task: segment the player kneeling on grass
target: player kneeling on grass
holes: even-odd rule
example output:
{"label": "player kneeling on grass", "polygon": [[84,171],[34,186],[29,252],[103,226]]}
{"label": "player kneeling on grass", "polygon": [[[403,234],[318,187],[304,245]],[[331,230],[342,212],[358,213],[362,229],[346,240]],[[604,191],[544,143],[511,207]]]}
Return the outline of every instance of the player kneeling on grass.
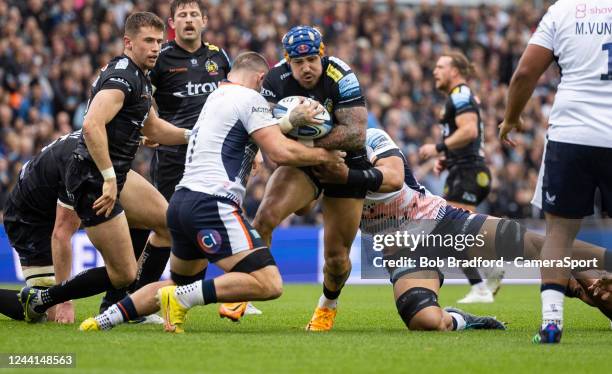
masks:
{"label": "player kneeling on grass", "polygon": [[[410,248],[383,248],[383,260],[399,260],[404,257],[416,259],[416,266],[387,266],[393,284],[396,303],[399,314],[409,329],[418,330],[504,329],[504,325],[492,317],[478,317],[453,308],[441,309],[436,298],[443,281],[442,274],[437,267],[421,267],[419,257],[436,258],[454,257],[465,259],[480,257],[484,259],[495,259],[502,257],[507,260],[522,257],[526,259],[538,259],[544,240],[543,236],[527,231],[516,221],[478,214],[450,206],[443,198],[433,195],[416,181],[404,156],[388,134],[378,129],[368,129],[366,140],[368,156],[373,166],[367,173],[351,170],[340,164],[333,166],[317,167],[317,176],[327,183],[346,183],[350,173],[362,173],[369,188],[362,214],[361,225],[362,236],[375,235],[403,231],[437,235],[482,235],[484,245],[458,252],[453,248],[436,247]],[[608,282],[601,279],[601,271],[588,270],[584,274],[576,273],[571,296],[579,297],[588,304],[597,307],[610,318],[612,310],[612,298]],[[574,244],[574,259],[597,259],[597,268],[612,271],[612,251],[576,240]]]}
{"label": "player kneeling on grass", "polygon": [[[248,300],[266,300],[278,298],[282,292],[282,279],[268,248],[264,245],[259,235],[242,216],[241,205],[253,159],[259,146],[273,162],[282,165],[301,166],[343,162],[344,152],[307,147],[282,135],[281,130],[288,132],[295,126],[311,123],[318,113],[316,105],[302,104],[292,111],[289,118],[278,120],[273,118],[267,102],[259,93],[265,75],[269,69],[265,58],[255,52],[246,52],[237,57],[226,81],[210,95],[193,130],[187,152],[184,176],[170,201],[167,217],[172,240],[172,253],[170,259],[172,281],[150,284],[116,304],[100,315],[86,320],[80,326],[81,330],[105,330],[123,322],[153,313],[161,308],[166,330],[170,332],[182,332],[186,313],[193,306],[221,302],[242,302]],[[213,262],[227,273],[216,278],[204,280],[202,275],[209,261]]]}

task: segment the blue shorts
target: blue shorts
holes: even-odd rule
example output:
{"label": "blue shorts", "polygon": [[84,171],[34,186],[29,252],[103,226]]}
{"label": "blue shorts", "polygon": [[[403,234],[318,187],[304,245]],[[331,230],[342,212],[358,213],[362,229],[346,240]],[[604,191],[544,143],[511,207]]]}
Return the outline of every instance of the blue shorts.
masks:
{"label": "blue shorts", "polygon": [[241,210],[232,200],[182,188],[176,191],[171,198],[167,213],[167,223],[172,239],[172,252],[176,257],[185,260],[207,259],[212,263],[242,252],[266,247],[257,231],[243,218]]}
{"label": "blue shorts", "polygon": [[593,214],[594,200],[596,189],[600,190],[602,198],[602,207],[609,215],[612,211],[612,168],[610,162],[612,158],[612,148],[607,148],[557,142],[548,140],[544,156],[543,168],[540,172],[542,180],[535,192],[534,205],[540,204],[544,212],[567,218],[581,218]]}

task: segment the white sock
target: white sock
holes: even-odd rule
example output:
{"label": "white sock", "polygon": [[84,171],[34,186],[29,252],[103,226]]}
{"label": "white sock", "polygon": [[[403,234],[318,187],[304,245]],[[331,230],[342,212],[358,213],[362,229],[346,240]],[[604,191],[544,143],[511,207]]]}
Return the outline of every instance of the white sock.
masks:
{"label": "white sock", "polygon": [[457,313],[453,312],[449,312],[449,313],[454,320],[456,324],[456,328],[454,330],[458,331],[460,330],[464,330],[466,326],[466,322],[463,316]]}
{"label": "white sock", "polygon": [[319,308],[323,308],[336,309],[337,307],[337,303],[338,299],[331,300],[326,298],[325,295],[321,295],[320,300],[319,298],[318,306]]}
{"label": "white sock", "polygon": [[116,304],[114,304],[101,314],[93,318],[98,322],[98,324],[102,330],[108,330],[119,324],[123,323],[124,321],[123,315]]}
{"label": "white sock", "polygon": [[490,292],[490,291],[483,280],[482,282],[472,285],[472,289],[478,292],[479,293],[485,293]]}
{"label": "white sock", "polygon": [[562,329],[563,317],[563,304],[565,296],[562,292],[556,290],[548,289],[541,292],[542,308],[542,329],[548,324],[552,322],[557,324]]}
{"label": "white sock", "polygon": [[200,280],[188,285],[181,286],[177,286],[175,293],[176,293],[177,298],[182,305],[187,308],[191,308],[196,305],[204,305],[204,299],[202,287],[202,280]]}

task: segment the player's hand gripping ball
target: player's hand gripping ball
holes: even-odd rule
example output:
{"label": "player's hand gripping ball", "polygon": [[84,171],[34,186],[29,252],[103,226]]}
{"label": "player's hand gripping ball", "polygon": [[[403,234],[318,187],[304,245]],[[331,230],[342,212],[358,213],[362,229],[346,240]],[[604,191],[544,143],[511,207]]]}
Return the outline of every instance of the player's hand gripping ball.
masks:
{"label": "player's hand gripping ball", "polygon": [[[331,130],[333,126],[330,113],[320,104],[319,105],[322,110],[315,118],[323,121],[323,124],[307,124],[295,128],[286,135],[301,139],[318,139],[328,134]],[[273,109],[273,116],[278,119],[290,114],[293,109],[300,104],[303,99],[301,96],[290,96],[285,98],[284,98],[277,103]],[[308,104],[311,99],[306,98],[306,102]]]}

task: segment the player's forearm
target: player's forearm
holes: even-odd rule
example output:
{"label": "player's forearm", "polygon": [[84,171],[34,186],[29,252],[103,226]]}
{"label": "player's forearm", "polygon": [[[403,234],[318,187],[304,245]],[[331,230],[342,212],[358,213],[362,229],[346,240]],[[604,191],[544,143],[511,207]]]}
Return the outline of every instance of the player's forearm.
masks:
{"label": "player's forearm", "polygon": [[356,151],[364,148],[365,144],[367,123],[367,111],[365,107],[357,106],[355,107],[341,108],[333,112],[336,118],[337,124],[328,135],[322,138],[315,140],[314,145],[318,147],[329,149],[339,149],[347,151]]}
{"label": "player's forearm", "polygon": [[401,175],[392,168],[387,166],[378,166],[377,164],[376,168],[382,172],[383,178],[382,183],[376,192],[384,193],[393,192],[400,190],[403,186],[403,172]]}
{"label": "player's forearm", "polygon": [[444,145],[445,143],[447,149],[452,150],[459,149],[469,144],[475,140],[478,136],[478,131],[468,127],[467,125],[463,127],[459,128],[450,136],[444,140]]}
{"label": "player's forearm", "polygon": [[179,128],[164,120],[158,117],[156,117],[149,126],[145,126],[147,130],[143,129],[143,133],[151,140],[157,143],[167,145],[179,145],[187,143],[190,134],[190,130]]}
{"label": "player's forearm", "polygon": [[365,142],[365,126],[361,126],[353,125],[349,126],[345,125],[338,125],[333,128],[331,132],[324,137],[314,141],[314,146],[329,149],[339,149],[349,151],[356,151],[364,148]]}
{"label": "player's forearm", "polygon": [[88,150],[91,156],[99,170],[102,171],[112,168],[112,163],[109,152],[107,134],[105,124],[94,120],[89,120],[84,123],[83,128],[83,136]]}
{"label": "player's forearm", "polygon": [[512,77],[508,91],[508,98],[504,118],[505,120],[514,122],[518,120],[521,114],[532,94],[536,86],[539,76],[519,67]]}
{"label": "player's forearm", "polygon": [[297,167],[304,166],[308,166],[320,164],[325,161],[327,153],[323,148],[313,148],[305,146],[295,141],[294,141],[288,139],[271,152],[267,153],[269,158],[276,164],[284,166],[292,166]]}
{"label": "player's forearm", "polygon": [[71,237],[58,238],[54,235],[51,242],[52,250],[52,257],[56,282],[58,284],[69,279],[71,274],[72,258]]}

